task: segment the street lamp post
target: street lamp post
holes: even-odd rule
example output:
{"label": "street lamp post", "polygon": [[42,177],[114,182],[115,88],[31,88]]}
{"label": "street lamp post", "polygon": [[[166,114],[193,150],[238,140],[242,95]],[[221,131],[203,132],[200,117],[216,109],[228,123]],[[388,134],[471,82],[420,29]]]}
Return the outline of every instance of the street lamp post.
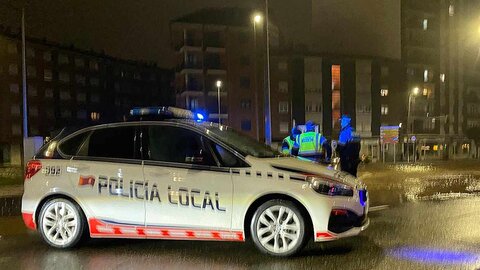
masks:
{"label": "street lamp post", "polygon": [[413,133],[413,126],[411,122],[411,106],[412,96],[414,96],[418,95],[419,91],[419,89],[418,87],[414,87],[412,91],[409,94],[408,102],[407,121],[407,162],[410,162],[409,143],[410,137],[410,133]]}
{"label": "street lamp post", "polygon": [[256,134],[257,141],[259,141],[259,122],[260,124],[259,117],[259,111],[258,90],[258,83],[257,72],[258,74],[257,65],[257,41],[256,24],[261,22],[263,17],[259,14],[257,14],[253,16],[253,31],[254,53],[254,84],[255,90],[254,94],[255,100],[255,104],[256,104],[255,108]]}
{"label": "street lamp post", "polygon": [[271,117],[270,86],[270,68],[269,41],[270,43],[269,36],[269,15],[268,0],[265,0],[265,11],[266,45],[266,83],[265,91],[266,89],[265,98],[265,141],[267,145],[271,145],[272,141]]}
{"label": "street lamp post", "polygon": [[217,80],[216,82],[217,92],[217,96],[218,112],[218,122],[220,126],[221,124],[221,103],[220,90],[222,85],[222,81],[221,80]]}

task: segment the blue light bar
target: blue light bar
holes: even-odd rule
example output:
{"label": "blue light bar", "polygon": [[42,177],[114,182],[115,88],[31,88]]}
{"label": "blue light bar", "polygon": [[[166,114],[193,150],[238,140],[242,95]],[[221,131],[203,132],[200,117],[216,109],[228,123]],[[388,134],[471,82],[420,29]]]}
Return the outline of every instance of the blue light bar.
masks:
{"label": "blue light bar", "polygon": [[168,107],[144,107],[142,108],[134,108],[130,110],[130,115],[133,116],[137,116],[156,115],[171,115],[171,112],[168,111]]}
{"label": "blue light bar", "polygon": [[187,119],[204,120],[204,115],[199,113],[195,114],[189,110],[173,107],[168,107],[164,106],[162,107],[146,107],[134,108],[130,110],[130,116],[160,116],[172,118]]}

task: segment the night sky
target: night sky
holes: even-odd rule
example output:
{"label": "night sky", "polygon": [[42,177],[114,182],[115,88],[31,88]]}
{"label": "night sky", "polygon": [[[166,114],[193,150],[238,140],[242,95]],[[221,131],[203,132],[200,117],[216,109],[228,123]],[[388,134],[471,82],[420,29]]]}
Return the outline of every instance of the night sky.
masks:
{"label": "night sky", "polygon": [[[84,49],[104,50],[108,54],[122,58],[157,62],[160,66],[169,67],[173,64],[173,53],[170,48],[169,29],[169,21],[204,7],[229,7],[236,6],[246,8],[262,7],[264,1],[242,0],[138,0],[131,1],[120,0],[56,0],[34,1],[30,0],[26,11],[27,27],[27,35],[46,39],[66,44],[73,44],[77,47]],[[311,20],[311,2],[307,0],[270,0],[270,12],[273,13],[273,18],[285,34],[286,38],[301,43],[308,43],[309,39]],[[22,0],[0,0],[0,23],[8,26],[19,27],[20,23],[20,14],[7,6],[9,5],[18,6]]]}

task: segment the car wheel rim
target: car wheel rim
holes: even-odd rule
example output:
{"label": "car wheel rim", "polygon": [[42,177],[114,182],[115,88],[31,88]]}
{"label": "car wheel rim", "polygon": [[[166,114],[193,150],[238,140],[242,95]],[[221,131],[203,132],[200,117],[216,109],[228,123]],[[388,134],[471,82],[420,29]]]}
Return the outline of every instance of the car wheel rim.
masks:
{"label": "car wheel rim", "polygon": [[285,206],[275,205],[264,210],[259,217],[256,228],[256,233],[259,241],[262,246],[269,251],[275,253],[285,253],[293,249],[297,244],[300,238],[301,225],[298,217],[293,210]]}
{"label": "car wheel rim", "polygon": [[78,226],[78,220],[77,213],[70,204],[63,202],[56,202],[49,205],[45,211],[42,220],[42,226],[43,232],[46,238],[53,244],[61,246],[69,244],[74,238],[77,232]]}

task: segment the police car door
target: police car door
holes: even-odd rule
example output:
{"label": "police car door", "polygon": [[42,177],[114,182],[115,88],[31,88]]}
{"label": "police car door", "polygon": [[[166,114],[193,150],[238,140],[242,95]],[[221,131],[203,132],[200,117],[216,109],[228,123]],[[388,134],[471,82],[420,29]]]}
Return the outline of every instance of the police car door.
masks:
{"label": "police car door", "polygon": [[[192,232],[188,229],[226,230],[230,229],[232,210],[232,181],[229,168],[221,168],[212,154],[210,142],[207,138],[183,125],[171,126],[165,125],[153,125],[146,127],[144,139],[148,145],[148,153],[144,153],[148,160],[144,160],[144,174],[149,186],[149,198],[146,202],[146,225],[152,227],[152,231],[146,230],[147,236],[155,237],[160,231],[155,231],[155,227],[174,229],[168,233],[163,232],[159,237],[184,238],[208,238],[213,235],[202,230],[203,236],[199,236],[200,232]],[[179,233],[173,236],[172,233]]]}
{"label": "police car door", "polygon": [[[71,179],[76,188],[79,199],[85,204],[89,214],[89,222],[92,231],[92,224],[102,224],[103,231],[98,231],[99,236],[111,234],[127,236],[127,233],[113,231],[113,224],[123,224],[143,227],[145,218],[143,177],[142,164],[139,152],[139,135],[138,131],[140,126],[110,126],[106,128],[95,129],[89,133],[71,162],[71,166],[67,169]],[[94,235],[96,230],[93,228]]]}

